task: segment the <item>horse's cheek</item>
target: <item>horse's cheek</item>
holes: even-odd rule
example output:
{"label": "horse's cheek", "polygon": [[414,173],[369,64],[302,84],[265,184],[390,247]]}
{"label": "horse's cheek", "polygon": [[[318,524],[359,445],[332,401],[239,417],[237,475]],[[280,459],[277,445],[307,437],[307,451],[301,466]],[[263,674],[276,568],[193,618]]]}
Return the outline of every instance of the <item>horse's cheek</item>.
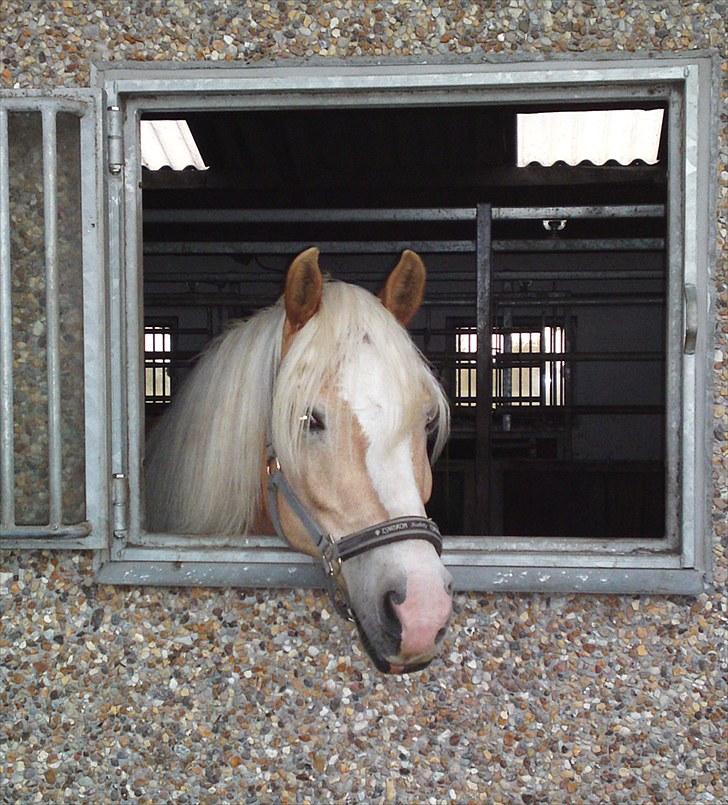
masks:
{"label": "horse's cheek", "polygon": [[417,487],[423,503],[427,503],[431,497],[432,489],[432,473],[426,447],[426,439],[415,439],[413,442],[412,459]]}

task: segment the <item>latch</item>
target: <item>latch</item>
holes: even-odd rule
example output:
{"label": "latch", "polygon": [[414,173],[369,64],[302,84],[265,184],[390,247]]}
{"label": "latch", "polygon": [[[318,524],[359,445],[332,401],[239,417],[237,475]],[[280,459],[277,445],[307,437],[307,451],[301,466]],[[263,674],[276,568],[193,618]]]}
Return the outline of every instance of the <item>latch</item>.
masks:
{"label": "latch", "polygon": [[698,329],[698,316],[697,293],[696,286],[687,282],[684,286],[685,318],[684,339],[684,354],[690,355],[695,354]]}
{"label": "latch", "polygon": [[126,542],[128,535],[128,505],[129,489],[127,476],[122,473],[113,474],[112,483],[112,525],[114,538],[122,543]]}
{"label": "latch", "polygon": [[108,169],[112,175],[119,175],[123,167],[123,116],[120,107],[116,106],[109,106],[107,109],[107,145]]}

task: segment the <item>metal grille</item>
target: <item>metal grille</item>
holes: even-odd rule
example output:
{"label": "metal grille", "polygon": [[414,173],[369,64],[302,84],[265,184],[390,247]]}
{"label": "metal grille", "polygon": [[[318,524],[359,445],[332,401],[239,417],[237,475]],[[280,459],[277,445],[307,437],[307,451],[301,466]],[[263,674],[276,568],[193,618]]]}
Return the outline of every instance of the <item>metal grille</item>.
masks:
{"label": "metal grille", "polygon": [[145,367],[145,405],[164,405],[170,403],[172,398],[172,388],[171,365],[173,350],[173,340],[176,334],[172,324],[157,324],[146,324],[144,339]]}
{"label": "metal grille", "polygon": [[[96,280],[85,276],[82,269],[95,245],[95,194],[94,177],[83,174],[84,160],[95,154],[95,104],[93,96],[69,92],[57,98],[0,94],[0,535],[8,545],[42,545],[47,537],[57,544],[91,546],[89,515],[103,495],[104,482],[101,478],[89,504],[84,479],[89,462],[97,468],[102,460],[100,443],[89,456],[85,449],[89,422],[97,411],[86,410],[85,356],[87,348],[100,354],[98,334],[84,334],[84,284],[97,289]],[[91,385],[104,381],[102,372]]]}

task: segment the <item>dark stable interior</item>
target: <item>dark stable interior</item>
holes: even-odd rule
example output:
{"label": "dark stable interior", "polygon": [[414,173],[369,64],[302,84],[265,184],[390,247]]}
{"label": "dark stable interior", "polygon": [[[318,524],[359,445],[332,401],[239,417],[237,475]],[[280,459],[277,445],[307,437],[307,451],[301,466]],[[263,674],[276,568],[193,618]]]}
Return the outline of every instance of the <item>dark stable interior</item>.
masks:
{"label": "dark stable interior", "polygon": [[[419,244],[428,270],[428,298],[410,328],[416,342],[435,368],[451,400],[452,436],[435,469],[434,493],[428,509],[445,534],[619,538],[663,537],[665,530],[665,212],[563,218],[493,219],[488,256],[445,245],[476,241],[476,220],[392,220],[358,222],[338,213],[336,221],[295,221],[295,213],[273,222],[224,220],[219,211],[405,209],[511,208],[666,205],[665,125],[657,164],[590,164],[516,167],[516,112],[556,111],[566,107],[473,107],[357,108],[191,113],[159,116],[186,119],[209,171],[143,170],[147,421],[150,425],[172,398],[203,346],[231,321],[273,302],[281,293],[285,270],[300,247],[344,242],[366,244],[360,251],[322,247],[321,268],[335,276],[377,291],[396,262],[401,244]],[[484,286],[489,287],[487,320],[475,301]]]}

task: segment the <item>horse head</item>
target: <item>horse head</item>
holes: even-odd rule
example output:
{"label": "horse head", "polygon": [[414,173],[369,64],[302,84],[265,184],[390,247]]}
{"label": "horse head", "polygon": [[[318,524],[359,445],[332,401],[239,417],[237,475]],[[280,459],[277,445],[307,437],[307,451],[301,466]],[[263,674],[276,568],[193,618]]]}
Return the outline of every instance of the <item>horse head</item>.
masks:
{"label": "horse head", "polygon": [[[267,512],[293,548],[316,556],[320,551],[305,521],[307,516],[335,543],[375,525],[412,517],[421,523],[433,484],[427,440],[434,441],[434,454],[440,451],[448,432],[448,407],[444,393],[404,328],[418,310],[423,298],[426,272],[422,260],[413,251],[405,251],[378,298],[360,288],[343,283],[324,282],[318,262],[318,250],[312,247],[293,260],[286,279],[279,368],[274,382],[270,432],[278,469],[282,466],[290,495],[274,488]],[[341,567],[339,582],[373,661],[383,671],[401,672],[423,667],[438,653],[452,610],[452,579],[430,539],[406,538],[376,546],[348,559]]]}

